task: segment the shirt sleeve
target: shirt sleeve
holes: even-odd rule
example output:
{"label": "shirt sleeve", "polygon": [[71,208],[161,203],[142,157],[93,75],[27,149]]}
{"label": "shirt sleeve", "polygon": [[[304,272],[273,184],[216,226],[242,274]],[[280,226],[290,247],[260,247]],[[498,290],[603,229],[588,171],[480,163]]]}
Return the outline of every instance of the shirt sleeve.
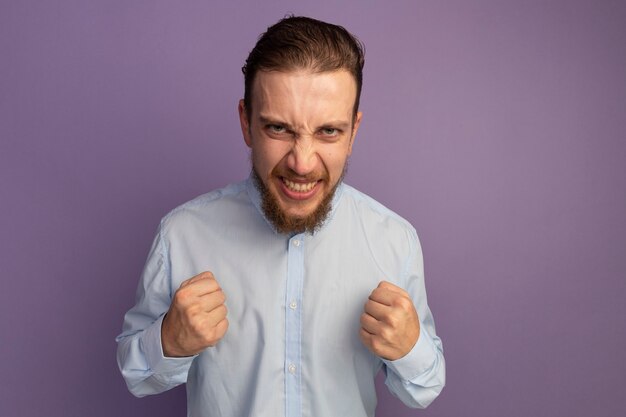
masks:
{"label": "shirt sleeve", "polygon": [[124,318],[123,332],[116,338],[118,344],[117,353],[117,360],[119,368],[131,393],[139,397],[162,392],[186,382],[188,372],[194,357],[170,358],[164,356],[161,341],[161,328],[163,317],[169,308],[172,299],[171,280],[168,263],[167,249],[160,228],[152,246],[137,289],[135,305],[126,314]]}
{"label": "shirt sleeve", "polygon": [[410,251],[409,259],[405,268],[404,281],[405,287],[412,299],[416,308],[420,322],[420,335],[412,350],[403,357],[393,361],[383,360],[385,366],[386,378],[385,383],[390,391],[406,405],[415,408],[425,408],[438,396],[445,384],[445,363],[441,339],[436,334],[434,320],[427,303],[424,279],[422,255],[421,248],[415,231],[409,235]]}

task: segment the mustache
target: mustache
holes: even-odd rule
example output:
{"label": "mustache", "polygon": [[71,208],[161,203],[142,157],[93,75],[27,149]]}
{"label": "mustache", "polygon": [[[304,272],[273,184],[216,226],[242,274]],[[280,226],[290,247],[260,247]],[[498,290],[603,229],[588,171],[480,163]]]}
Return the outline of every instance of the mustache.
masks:
{"label": "mustache", "polygon": [[329,177],[327,170],[309,173],[305,175],[301,175],[288,168],[276,167],[272,170],[271,175],[275,177],[285,178],[289,180],[298,181],[311,182],[320,181],[329,182]]}

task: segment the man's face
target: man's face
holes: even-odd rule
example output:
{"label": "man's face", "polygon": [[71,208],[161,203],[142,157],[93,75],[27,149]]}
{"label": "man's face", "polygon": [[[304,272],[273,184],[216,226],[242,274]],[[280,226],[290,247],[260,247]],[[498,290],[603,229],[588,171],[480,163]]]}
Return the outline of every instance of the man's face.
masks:
{"label": "man's face", "polygon": [[248,117],[242,101],[238,104],[241,126],[246,144],[251,148],[253,169],[264,199],[263,205],[267,216],[281,232],[313,231],[326,218],[335,189],[342,177],[361,118],[361,112],[353,118],[353,108],[356,96],[356,82],[350,73],[343,70],[332,72],[315,73],[303,70],[294,72],[260,71],[256,74],[252,90],[252,108]]}

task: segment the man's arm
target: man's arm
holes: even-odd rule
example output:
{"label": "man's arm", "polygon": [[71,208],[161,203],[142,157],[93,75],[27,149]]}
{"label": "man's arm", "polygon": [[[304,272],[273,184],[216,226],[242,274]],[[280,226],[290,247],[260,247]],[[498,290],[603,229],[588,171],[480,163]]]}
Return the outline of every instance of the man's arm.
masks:
{"label": "man's arm", "polygon": [[363,343],[371,351],[382,359],[385,365],[386,379],[385,383],[393,394],[402,400],[408,407],[425,408],[438,396],[445,384],[445,361],[443,355],[441,340],[436,336],[434,322],[426,301],[421,252],[416,234],[410,237],[411,255],[406,268],[406,275],[401,281],[407,290],[388,282],[381,282],[377,288],[373,290],[365,305],[361,320],[360,336]]}
{"label": "man's arm", "polygon": [[139,397],[162,392],[186,382],[188,372],[195,355],[205,348],[216,344],[224,334],[228,326],[224,302],[225,298],[219,286],[210,272],[200,274],[182,283],[176,293],[172,297],[171,275],[167,261],[166,247],[160,232],[154,241],[137,290],[136,304],[125,316],[123,333],[115,339],[118,343],[117,356],[118,365],[131,393]]}
{"label": "man's arm", "polygon": [[225,304],[225,295],[211,272],[205,271],[181,283],[179,288],[176,292],[174,299],[163,321],[161,332],[161,340],[164,354],[169,357],[186,357],[196,355],[208,347],[215,346],[225,334],[228,327],[227,312]]}
{"label": "man's arm", "polygon": [[360,321],[361,325],[360,336],[365,346],[378,356],[389,361],[397,360],[407,355],[415,345],[420,335],[420,325],[418,316],[409,294],[401,288],[386,281],[382,281],[371,293],[364,307],[364,311]]}

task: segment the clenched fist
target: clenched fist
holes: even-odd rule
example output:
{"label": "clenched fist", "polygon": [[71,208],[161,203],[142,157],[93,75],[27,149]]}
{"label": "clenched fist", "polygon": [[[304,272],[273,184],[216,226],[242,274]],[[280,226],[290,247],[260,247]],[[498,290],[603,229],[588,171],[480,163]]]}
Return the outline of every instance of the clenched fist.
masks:
{"label": "clenched fist", "polygon": [[420,328],[418,316],[413,303],[406,291],[386,281],[382,281],[371,293],[365,305],[360,321],[361,325],[360,336],[363,343],[370,351],[386,360],[397,360],[408,354],[419,338]]}
{"label": "clenched fist", "polygon": [[183,282],[175,294],[169,309],[162,323],[161,336],[164,355],[170,357],[179,357],[195,355],[208,347],[216,345],[226,332],[228,327],[227,312],[225,304],[225,295],[211,272],[203,272]]}

